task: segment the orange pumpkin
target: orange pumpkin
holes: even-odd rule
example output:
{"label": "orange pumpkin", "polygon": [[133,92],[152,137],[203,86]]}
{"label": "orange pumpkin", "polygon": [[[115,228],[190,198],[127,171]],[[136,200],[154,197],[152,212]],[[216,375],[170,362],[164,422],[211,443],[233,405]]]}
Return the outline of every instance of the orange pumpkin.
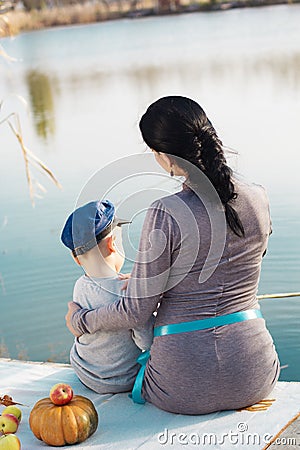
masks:
{"label": "orange pumpkin", "polygon": [[75,395],[70,402],[62,406],[54,405],[49,398],[42,399],[37,402],[30,413],[29,422],[30,427],[34,435],[39,439],[52,446],[63,446],[69,444],[74,444],[82,442],[96,431],[98,424],[98,414],[92,402],[85,397],[79,395]]}

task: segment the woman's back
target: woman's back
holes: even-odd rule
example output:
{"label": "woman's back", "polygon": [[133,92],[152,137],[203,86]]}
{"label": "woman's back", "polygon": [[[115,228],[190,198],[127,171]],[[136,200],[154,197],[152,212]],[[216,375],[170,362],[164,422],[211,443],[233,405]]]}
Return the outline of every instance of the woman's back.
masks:
{"label": "woman's back", "polygon": [[[158,326],[167,323],[176,323],[176,317],[172,317],[173,311],[178,311],[180,304],[194,306],[180,311],[179,321],[188,320],[190,315],[195,320],[221,314],[226,314],[257,306],[256,294],[259,279],[262,256],[266,249],[270,232],[270,220],[268,202],[265,190],[260,186],[240,181],[236,183],[238,194],[235,205],[245,229],[245,237],[240,237],[235,234],[227,227],[225,239],[218,242],[220,249],[218,256],[211,261],[211,275],[203,282],[201,278],[207,259],[212,240],[211,222],[205,205],[192,190],[186,189],[173,196],[164,198],[153,205],[145,223],[141,242],[148,242],[149,236],[153,231],[153,227],[164,233],[166,240],[171,242],[170,255],[167,247],[165,253],[147,266],[142,268],[145,277],[150,278],[163,271],[172,259],[167,288],[158,314]],[[180,202],[184,202],[194,217],[198,230],[192,229],[191,219],[185,214],[178,216],[176,209],[180,206]],[[157,240],[150,249],[153,254],[159,251],[154,247],[161,245]],[[168,315],[164,320],[164,309],[168,308]],[[149,261],[155,259],[148,254]],[[183,246],[185,254],[181,254]],[[171,304],[175,307],[169,308]],[[180,199],[179,203],[176,197]]]}

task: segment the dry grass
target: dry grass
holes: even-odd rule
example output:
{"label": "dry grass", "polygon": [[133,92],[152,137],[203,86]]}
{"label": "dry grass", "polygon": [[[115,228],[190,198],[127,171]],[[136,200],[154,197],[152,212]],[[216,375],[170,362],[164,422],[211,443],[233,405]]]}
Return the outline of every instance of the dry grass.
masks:
{"label": "dry grass", "polygon": [[0,357],[3,358],[8,358],[10,357],[8,349],[5,343],[4,342],[3,337],[0,343]]}
{"label": "dry grass", "polygon": [[[2,14],[4,15],[0,15],[0,37],[7,36],[12,36],[11,24],[10,23],[8,19],[7,14]],[[5,58],[9,58],[9,57],[3,50],[1,46],[0,55],[0,56],[4,56]]]}
{"label": "dry grass", "polygon": [[[33,207],[35,203],[35,198],[40,198],[42,194],[46,192],[46,190],[42,184],[33,176],[31,168],[35,167],[36,168],[45,175],[59,188],[61,188],[60,184],[51,170],[38,158],[28,149],[24,143],[19,117],[17,113],[14,112],[0,120],[0,126],[5,123],[7,123],[18,141],[21,149],[25,165],[26,178],[28,184],[30,197]],[[0,109],[2,105],[1,102]]]}
{"label": "dry grass", "polygon": [[[21,10],[11,11],[6,14],[8,25],[0,22],[0,36],[8,35],[10,34],[15,35],[23,31],[38,30],[49,27],[62,26],[74,24],[85,24],[125,17],[130,12],[146,10],[151,11],[157,11],[157,0],[116,0],[112,1],[100,0],[99,1],[73,4],[51,8],[33,9],[31,11]],[[181,0],[181,6],[185,7],[191,4],[205,3],[211,0]],[[163,1],[165,1],[169,6],[177,1],[176,0],[160,0],[163,6]]]}
{"label": "dry grass", "polygon": [[29,358],[26,347],[25,347],[24,343],[23,343],[15,345],[18,352],[17,358],[18,360],[27,361],[29,360]]}
{"label": "dry grass", "polygon": [[144,12],[156,14],[164,14],[189,11],[207,11],[213,9],[228,9],[232,3],[241,7],[250,6],[258,6],[287,3],[299,3],[300,0],[92,0],[81,3],[72,3],[77,0],[58,0],[65,4],[60,6],[46,7],[44,0],[22,0],[28,4],[28,10],[19,10],[11,11],[0,17],[0,36],[14,35],[24,31],[39,30],[44,28],[69,25],[74,24],[87,24],[106,20],[117,19],[128,16],[128,13],[137,13],[137,17]]}
{"label": "dry grass", "polygon": [[109,9],[104,3],[86,4],[78,4],[59,7],[55,7],[51,9],[47,9],[27,11],[14,11],[7,13],[7,18],[10,24],[10,30],[8,31],[7,27],[0,24],[2,32],[2,36],[7,35],[9,33],[14,35],[24,31],[37,30],[50,27],[77,24],[86,24],[116,18],[120,18],[125,12],[130,10],[129,2],[123,2],[122,12],[117,4],[112,4]]}

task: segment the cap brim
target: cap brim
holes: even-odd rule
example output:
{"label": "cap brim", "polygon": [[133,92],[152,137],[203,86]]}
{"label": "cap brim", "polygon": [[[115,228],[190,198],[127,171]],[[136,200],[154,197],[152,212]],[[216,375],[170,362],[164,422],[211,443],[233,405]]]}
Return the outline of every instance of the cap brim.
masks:
{"label": "cap brim", "polygon": [[113,226],[116,227],[114,226],[119,226],[132,223],[132,221],[124,219],[119,218],[115,216],[113,222]]}

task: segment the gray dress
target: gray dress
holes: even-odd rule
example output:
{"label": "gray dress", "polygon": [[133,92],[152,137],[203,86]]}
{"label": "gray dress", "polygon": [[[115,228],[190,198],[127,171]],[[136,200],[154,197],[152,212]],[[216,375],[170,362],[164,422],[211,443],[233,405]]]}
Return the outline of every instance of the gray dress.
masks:
{"label": "gray dress", "polygon": [[[207,204],[188,188],[153,203],[147,214],[143,227],[138,254],[126,294],[115,303],[92,310],[83,309],[75,313],[72,320],[74,328],[83,333],[99,330],[118,330],[124,328],[133,328],[145,324],[153,312],[157,310],[156,326],[208,318],[259,307],[256,296],[261,266],[262,256],[266,249],[271,227],[268,200],[263,187],[235,179],[238,196],[234,204],[245,229],[245,237],[239,238],[225,225],[225,231],[222,235],[222,227],[215,227]],[[241,408],[253,404],[265,397],[272,391],[279,375],[279,361],[272,339],[261,317],[247,321],[198,331],[155,337],[151,349],[151,356],[147,364],[142,393],[145,399],[160,408],[172,412],[186,414],[203,414],[215,411]]]}

